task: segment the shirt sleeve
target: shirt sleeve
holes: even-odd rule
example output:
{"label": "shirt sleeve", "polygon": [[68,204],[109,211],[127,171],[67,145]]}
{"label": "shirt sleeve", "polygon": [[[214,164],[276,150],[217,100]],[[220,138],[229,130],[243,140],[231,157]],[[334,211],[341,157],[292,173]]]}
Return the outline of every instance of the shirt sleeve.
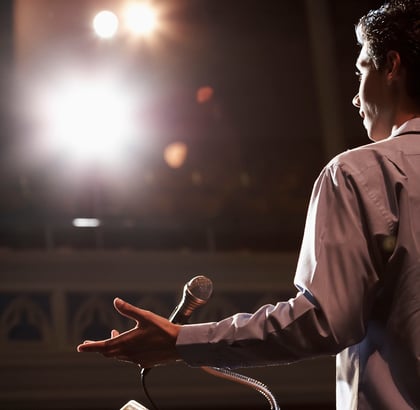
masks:
{"label": "shirt sleeve", "polygon": [[182,358],[191,366],[240,367],[274,365],[327,354],[334,354],[346,347],[359,341],[365,335],[365,326],[369,312],[373,293],[378,279],[372,254],[368,220],[375,212],[375,206],[361,191],[353,176],[343,171],[341,167],[334,163],[325,168],[315,183],[309,205],[304,235],[295,277],[295,284],[299,291],[295,298],[272,305],[263,306],[253,314],[239,313],[218,322],[182,326],[177,342],[177,348]]}

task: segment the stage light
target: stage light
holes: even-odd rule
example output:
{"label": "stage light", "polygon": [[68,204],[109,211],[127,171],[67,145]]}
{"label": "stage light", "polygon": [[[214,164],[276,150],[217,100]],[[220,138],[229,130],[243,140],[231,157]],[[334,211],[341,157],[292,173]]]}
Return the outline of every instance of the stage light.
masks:
{"label": "stage light", "polygon": [[129,92],[107,77],[103,78],[99,76],[95,78],[76,78],[63,80],[61,84],[54,84],[53,88],[44,98],[43,116],[47,128],[46,133],[51,145],[60,151],[79,160],[96,161],[112,161],[118,159],[123,152],[127,150],[127,146],[133,135],[135,125],[133,116],[135,107],[134,101]]}
{"label": "stage light", "polygon": [[186,144],[182,142],[175,142],[170,144],[165,148],[164,153],[164,158],[167,164],[172,168],[180,168],[184,163],[186,159],[187,155],[188,149]]}
{"label": "stage light", "polygon": [[155,11],[150,5],[146,4],[135,3],[128,6],[125,11],[125,20],[127,27],[130,31],[136,35],[148,35],[156,28],[157,22],[157,16]]}
{"label": "stage light", "polygon": [[95,218],[77,218],[73,219],[72,224],[74,227],[83,228],[95,228],[100,226],[101,225],[101,221],[99,219]]}
{"label": "stage light", "polygon": [[100,12],[94,17],[93,24],[94,29],[97,35],[102,38],[112,38],[116,33],[118,29],[119,22],[117,17],[114,13],[110,11],[105,10]]}

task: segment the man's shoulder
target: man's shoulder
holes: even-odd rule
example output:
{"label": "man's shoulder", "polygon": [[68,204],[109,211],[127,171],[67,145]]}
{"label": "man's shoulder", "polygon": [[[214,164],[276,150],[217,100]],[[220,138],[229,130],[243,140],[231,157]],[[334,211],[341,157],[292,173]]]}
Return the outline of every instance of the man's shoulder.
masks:
{"label": "man's shoulder", "polygon": [[327,167],[339,167],[344,169],[362,171],[372,167],[382,166],[387,162],[398,162],[398,158],[407,154],[417,152],[420,154],[420,140],[416,137],[404,136],[402,137],[395,137],[376,142],[374,142],[344,151],[336,156],[328,163]]}
{"label": "man's shoulder", "polygon": [[356,169],[360,171],[361,170],[379,163],[383,157],[388,155],[394,149],[383,141],[379,142],[375,142],[347,150],[337,155],[328,162],[327,167],[332,168]]}

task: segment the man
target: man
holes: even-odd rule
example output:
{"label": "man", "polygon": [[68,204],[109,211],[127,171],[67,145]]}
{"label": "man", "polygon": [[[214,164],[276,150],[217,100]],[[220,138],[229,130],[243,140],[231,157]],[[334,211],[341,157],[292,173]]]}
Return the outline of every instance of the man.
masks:
{"label": "man", "polygon": [[394,0],[361,18],[356,31],[361,50],[356,64],[360,81],[359,91],[353,101],[359,112],[372,143],[339,155],[326,166],[314,185],[295,277],[295,284],[299,291],[294,299],[262,307],[253,314],[238,314],[218,322],[178,326],[161,317],[116,299],[115,306],[120,313],[137,321],[136,327],[125,333],[112,332],[111,339],[78,345],[78,351],[99,352],[106,356],[137,363],[146,368],[181,360],[193,366],[240,367],[280,364],[315,356],[337,354],[337,409],[407,409],[420,408],[420,0]]}

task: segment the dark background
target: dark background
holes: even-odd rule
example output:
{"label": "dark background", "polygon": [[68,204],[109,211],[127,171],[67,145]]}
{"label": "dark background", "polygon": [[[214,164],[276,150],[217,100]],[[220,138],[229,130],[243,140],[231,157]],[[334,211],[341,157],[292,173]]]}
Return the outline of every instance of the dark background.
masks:
{"label": "dark background", "polygon": [[[159,48],[143,44],[128,47],[126,39],[121,38],[108,45],[94,41],[88,24],[93,10],[103,5],[111,6],[119,2],[83,1],[66,2],[66,16],[59,16],[56,10],[61,1],[42,2],[39,14],[45,20],[32,25],[32,30],[52,30],[48,40],[34,50],[31,65],[46,78],[55,70],[50,56],[84,63],[90,70],[105,61],[118,62],[122,67],[126,81],[134,89],[146,86],[152,91],[138,113],[154,121],[147,134],[138,136],[149,143],[130,146],[123,170],[105,166],[88,166],[74,170],[64,157],[49,153],[41,157],[33,154],[36,124],[26,117],[21,99],[22,83],[17,79],[14,49],[13,1],[1,1],[1,105],[0,246],[13,249],[98,248],[282,251],[298,249],[301,238],[307,204],[313,182],[326,162],[336,153],[326,150],[318,89],[320,85],[315,72],[305,1],[243,0],[176,0],[165,17],[176,35],[162,35]],[[350,104],[358,86],[353,66],[359,50],[354,35],[354,25],[362,14],[380,1],[326,1],[331,44],[326,46],[329,58],[325,65],[334,68],[331,87],[336,96],[335,112],[331,113],[341,130],[337,147],[344,150],[368,142],[356,109]],[[180,169],[170,169],[163,160],[162,151],[168,143],[181,140],[189,146],[188,159]],[[100,217],[104,223],[96,230],[78,230],[71,225],[71,219],[81,217]],[[198,104],[194,97],[201,86],[212,86],[214,96],[204,104]]]}

